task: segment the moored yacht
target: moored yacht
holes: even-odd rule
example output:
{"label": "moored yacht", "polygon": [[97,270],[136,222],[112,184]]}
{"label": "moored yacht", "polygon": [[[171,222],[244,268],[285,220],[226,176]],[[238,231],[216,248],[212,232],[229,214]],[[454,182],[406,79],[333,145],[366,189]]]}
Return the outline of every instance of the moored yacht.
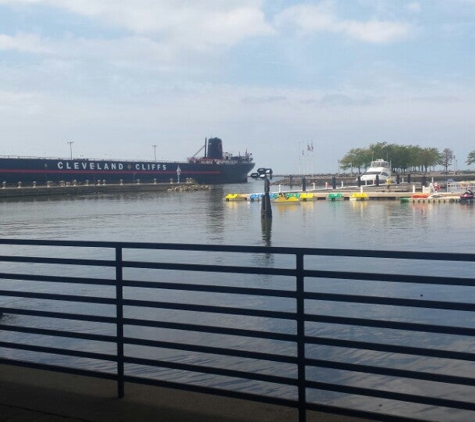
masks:
{"label": "moored yacht", "polygon": [[391,180],[391,166],[389,162],[382,159],[378,159],[371,162],[370,167],[366,170],[364,174],[362,175],[360,180],[366,184],[375,184],[377,175],[379,179],[379,183],[387,183],[388,179]]}

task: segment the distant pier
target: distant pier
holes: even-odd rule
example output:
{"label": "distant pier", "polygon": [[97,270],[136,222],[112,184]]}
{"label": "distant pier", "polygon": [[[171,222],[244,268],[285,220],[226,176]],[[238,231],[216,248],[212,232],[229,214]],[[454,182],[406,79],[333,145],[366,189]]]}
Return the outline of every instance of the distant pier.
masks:
{"label": "distant pier", "polygon": [[70,183],[66,184],[30,185],[27,186],[20,183],[16,186],[12,186],[0,185],[0,199],[7,198],[44,197],[63,196],[73,196],[99,194],[106,194],[148,192],[173,191],[182,191],[209,190],[210,186],[191,183],[138,183],[110,184],[103,183],[89,184],[76,184]]}

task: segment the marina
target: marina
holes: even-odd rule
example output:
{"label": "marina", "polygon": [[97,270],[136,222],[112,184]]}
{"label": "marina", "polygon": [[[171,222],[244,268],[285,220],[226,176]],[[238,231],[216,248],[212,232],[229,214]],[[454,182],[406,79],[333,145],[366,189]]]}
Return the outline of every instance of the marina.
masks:
{"label": "marina", "polygon": [[[272,203],[289,203],[327,200],[328,201],[396,201],[418,203],[456,203],[473,201],[473,196],[467,200],[463,196],[463,191],[458,194],[449,192],[445,193],[434,192],[433,194],[412,193],[408,191],[374,191],[369,190],[364,192],[352,190],[340,190],[337,192],[327,191],[316,191],[312,192],[302,191],[271,192],[270,195]],[[240,194],[232,193],[234,194],[227,194],[224,199],[228,202],[253,202],[260,201],[262,197],[262,193]],[[288,198],[286,200],[281,198]]]}

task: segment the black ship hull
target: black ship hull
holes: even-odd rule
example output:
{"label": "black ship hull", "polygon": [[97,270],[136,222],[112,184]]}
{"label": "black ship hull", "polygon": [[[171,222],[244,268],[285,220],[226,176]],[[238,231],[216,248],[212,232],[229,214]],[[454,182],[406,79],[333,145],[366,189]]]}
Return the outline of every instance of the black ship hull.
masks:
{"label": "black ship hull", "polygon": [[[206,184],[247,183],[247,174],[255,167],[249,154],[243,157],[223,157],[222,152],[221,139],[212,138],[208,152],[213,147],[219,151],[198,159],[191,159],[187,162],[123,161],[116,160],[62,159],[24,158],[0,157],[0,183],[7,185],[14,185],[20,183],[24,185],[30,184],[45,185],[49,182],[54,183],[141,183],[182,183],[191,179],[197,183]],[[220,143],[211,144],[215,140]]]}

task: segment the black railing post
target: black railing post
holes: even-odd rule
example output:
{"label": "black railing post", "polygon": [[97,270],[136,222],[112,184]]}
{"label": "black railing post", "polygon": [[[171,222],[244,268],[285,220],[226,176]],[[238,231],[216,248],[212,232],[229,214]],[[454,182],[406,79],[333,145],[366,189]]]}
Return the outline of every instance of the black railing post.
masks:
{"label": "black railing post", "polygon": [[301,252],[297,252],[296,257],[296,295],[297,301],[296,305],[297,319],[297,348],[298,370],[298,402],[299,422],[306,422],[306,386],[305,388],[306,378],[305,351],[305,327],[304,288],[304,256]]}
{"label": "black railing post", "polygon": [[122,254],[122,247],[117,246],[115,250],[116,260],[116,300],[117,342],[117,376],[118,398],[124,398],[124,338],[123,315],[123,277]]}

